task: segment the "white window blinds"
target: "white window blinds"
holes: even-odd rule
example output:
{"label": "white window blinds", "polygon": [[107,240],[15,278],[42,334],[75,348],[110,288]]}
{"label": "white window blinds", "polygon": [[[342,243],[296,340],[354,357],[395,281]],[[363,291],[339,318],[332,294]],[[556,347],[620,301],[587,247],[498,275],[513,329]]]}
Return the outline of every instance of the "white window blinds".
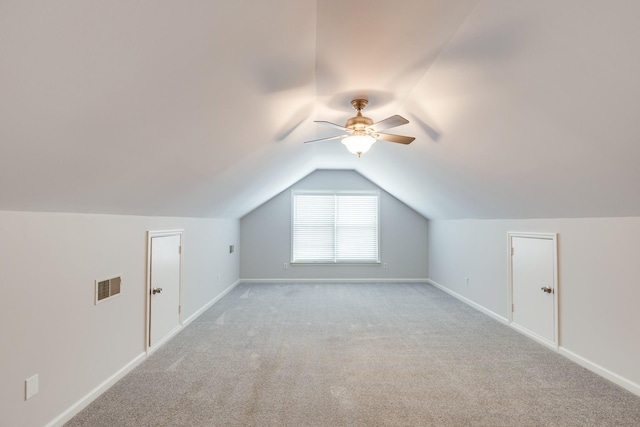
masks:
{"label": "white window blinds", "polygon": [[307,263],[379,263],[379,192],[307,192],[293,191],[292,196],[292,262]]}

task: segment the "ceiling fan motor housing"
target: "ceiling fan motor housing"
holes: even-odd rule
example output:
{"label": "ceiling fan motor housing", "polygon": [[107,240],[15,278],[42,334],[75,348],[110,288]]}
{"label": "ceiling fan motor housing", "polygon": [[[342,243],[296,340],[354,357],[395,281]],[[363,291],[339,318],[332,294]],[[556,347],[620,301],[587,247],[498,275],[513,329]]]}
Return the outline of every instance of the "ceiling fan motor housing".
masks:
{"label": "ceiling fan motor housing", "polygon": [[373,124],[373,120],[367,117],[361,115],[360,111],[358,111],[358,115],[347,120],[345,127],[350,129],[357,130],[365,130],[365,128]]}
{"label": "ceiling fan motor housing", "polygon": [[357,110],[357,115],[347,120],[345,127],[357,131],[363,131],[369,126],[373,125],[373,120],[367,117],[362,116],[361,111],[363,109],[367,106],[369,100],[363,99],[355,99],[351,101],[352,106]]}

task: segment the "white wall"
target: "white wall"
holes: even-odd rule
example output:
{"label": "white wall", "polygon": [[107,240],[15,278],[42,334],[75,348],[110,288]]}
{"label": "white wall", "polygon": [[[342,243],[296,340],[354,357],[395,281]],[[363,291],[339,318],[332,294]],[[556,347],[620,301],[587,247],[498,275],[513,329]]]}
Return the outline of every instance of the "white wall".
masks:
{"label": "white wall", "polygon": [[[558,233],[560,351],[564,354],[619,383],[636,394],[640,394],[640,337],[638,326],[640,322],[640,217],[627,218],[508,220],[475,220],[429,221],[429,272],[432,280],[504,318],[508,318],[508,254],[507,231]],[[466,287],[464,280],[468,276],[471,283]]]}
{"label": "white wall", "polygon": [[282,265],[291,261],[291,189],[326,190],[380,190],[376,185],[354,171],[336,170],[319,170],[309,175],[241,219],[241,254],[240,275],[243,280],[256,279],[286,280],[295,279],[427,279],[427,235],[428,225],[426,219],[386,192],[381,190],[380,207],[380,239],[381,263],[388,263],[385,270],[382,265],[322,265],[318,266],[306,265],[290,265],[286,271]]}
{"label": "white wall", "polygon": [[[228,246],[239,242],[239,220],[230,220],[10,212],[0,212],[0,380],[0,424],[15,426],[42,426],[57,418],[103,382],[144,353],[146,288],[146,247],[148,230],[184,229],[183,272],[183,320],[191,316],[231,285],[237,281],[239,273],[239,255],[228,253]],[[122,274],[122,294],[112,300],[94,306],[94,280],[107,278]],[[28,401],[24,401],[24,379],[39,373],[39,393]]]}

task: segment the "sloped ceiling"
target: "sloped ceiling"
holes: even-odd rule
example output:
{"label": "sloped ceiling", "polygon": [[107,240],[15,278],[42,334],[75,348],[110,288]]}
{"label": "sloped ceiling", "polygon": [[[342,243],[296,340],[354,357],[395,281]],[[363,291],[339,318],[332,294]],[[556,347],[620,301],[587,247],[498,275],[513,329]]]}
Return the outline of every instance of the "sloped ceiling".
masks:
{"label": "sloped ceiling", "polygon": [[[2,0],[0,4],[0,210],[17,210],[239,218],[316,169],[354,169],[429,218],[504,218],[640,216],[640,201],[636,189],[640,181],[638,130],[640,87],[640,1],[624,1],[398,0],[159,1],[101,2],[78,0],[29,2]],[[354,114],[348,101],[359,95],[370,99],[364,114],[376,120],[400,113],[412,122],[393,131],[417,138],[408,146],[379,142],[359,160],[337,141],[309,144],[304,141],[336,134],[313,123],[314,119],[343,123]]]}

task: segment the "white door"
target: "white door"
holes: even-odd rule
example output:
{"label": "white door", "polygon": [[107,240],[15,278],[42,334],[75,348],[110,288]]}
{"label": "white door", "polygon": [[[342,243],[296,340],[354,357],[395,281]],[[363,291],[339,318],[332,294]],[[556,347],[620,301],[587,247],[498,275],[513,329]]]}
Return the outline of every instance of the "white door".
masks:
{"label": "white door", "polygon": [[179,326],[180,292],[180,280],[181,260],[180,249],[181,235],[174,235],[150,237],[150,286],[149,327],[149,346],[153,346]]}
{"label": "white door", "polygon": [[555,235],[545,235],[546,237],[530,237],[514,235],[510,235],[512,252],[511,261],[512,318],[514,324],[528,334],[549,345],[557,346],[556,283],[556,242]]}

